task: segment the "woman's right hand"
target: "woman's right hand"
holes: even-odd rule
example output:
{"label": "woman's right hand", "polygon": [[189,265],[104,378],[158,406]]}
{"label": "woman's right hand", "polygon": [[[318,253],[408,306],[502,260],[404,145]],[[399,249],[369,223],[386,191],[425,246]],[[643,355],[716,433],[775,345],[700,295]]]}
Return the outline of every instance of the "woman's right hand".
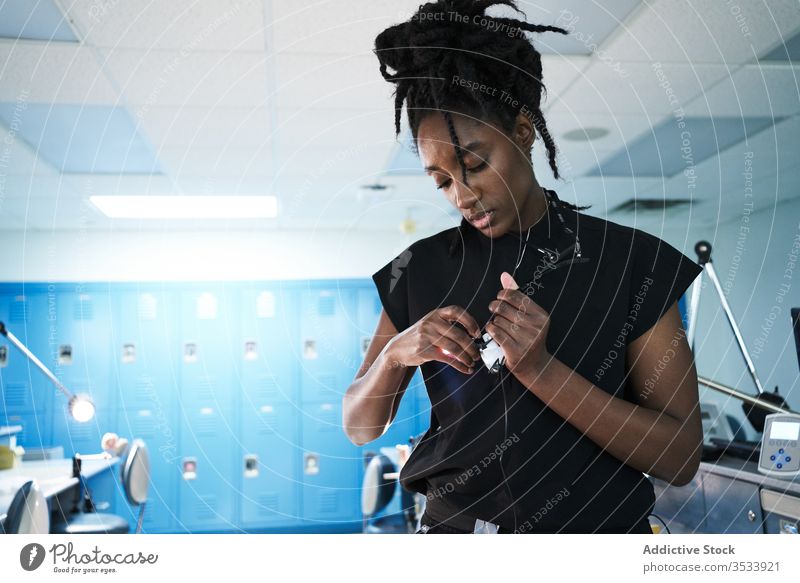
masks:
{"label": "woman's right hand", "polygon": [[472,339],[480,336],[480,329],[474,318],[462,307],[453,305],[431,311],[417,322],[393,338],[386,346],[387,354],[391,362],[407,366],[417,366],[425,362],[436,360],[450,365],[465,374],[471,374],[475,362],[480,362],[480,354]]}

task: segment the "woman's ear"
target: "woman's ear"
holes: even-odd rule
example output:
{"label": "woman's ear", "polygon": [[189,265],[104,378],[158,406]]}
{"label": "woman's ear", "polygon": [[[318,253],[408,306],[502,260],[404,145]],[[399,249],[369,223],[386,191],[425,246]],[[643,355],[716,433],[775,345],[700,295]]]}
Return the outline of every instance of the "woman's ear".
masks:
{"label": "woman's ear", "polygon": [[519,149],[527,156],[531,149],[536,138],[536,134],[535,129],[530,118],[522,113],[518,113],[515,123],[514,130],[514,140]]}

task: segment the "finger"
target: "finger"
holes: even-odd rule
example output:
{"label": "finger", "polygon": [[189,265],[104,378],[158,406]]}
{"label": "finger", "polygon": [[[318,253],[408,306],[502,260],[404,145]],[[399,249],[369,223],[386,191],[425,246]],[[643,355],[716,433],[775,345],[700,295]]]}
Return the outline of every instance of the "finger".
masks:
{"label": "finger", "polygon": [[490,335],[497,343],[501,348],[506,349],[511,341],[511,338],[507,331],[494,322],[487,323],[486,328]]}
{"label": "finger", "polygon": [[512,275],[507,272],[503,272],[501,275],[501,285],[506,289],[519,289],[519,286],[515,280]]}
{"label": "finger", "polygon": [[434,360],[451,366],[465,374],[471,374],[474,370],[474,366],[469,366],[465,364],[459,359],[444,355],[440,347],[432,346],[430,350],[425,353],[424,357],[427,360]]}
{"label": "finger", "polygon": [[545,311],[540,305],[533,301],[529,295],[517,290],[509,289],[501,289],[497,294],[497,299],[506,302],[519,309],[524,309],[528,312],[535,312],[539,310]]}
{"label": "finger", "polygon": [[440,309],[438,312],[441,318],[450,322],[457,322],[463,326],[466,331],[474,337],[478,336],[480,329],[476,321],[465,308],[453,305]]}
{"label": "finger", "polygon": [[449,322],[445,320],[441,320],[437,323],[434,319],[433,323],[435,328],[440,336],[448,338],[455,342],[460,346],[460,350],[466,353],[474,360],[480,359],[480,355],[472,337],[461,327],[453,325]]}
{"label": "finger", "polygon": [[526,312],[515,307],[503,300],[498,300],[494,299],[489,304],[489,309],[493,316],[500,315],[509,320],[519,320],[521,316]]}
{"label": "finger", "polygon": [[468,367],[473,365],[474,360],[471,355],[466,352],[461,345],[454,340],[445,336],[441,336],[431,344],[440,350],[447,357],[451,360],[458,360]]}

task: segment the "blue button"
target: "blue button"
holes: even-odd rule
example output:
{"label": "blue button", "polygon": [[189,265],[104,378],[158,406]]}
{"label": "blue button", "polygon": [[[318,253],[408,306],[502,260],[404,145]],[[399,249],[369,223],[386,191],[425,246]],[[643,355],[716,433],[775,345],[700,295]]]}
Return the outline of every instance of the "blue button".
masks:
{"label": "blue button", "polygon": [[784,466],[783,465],[782,463],[778,463],[777,466],[778,469],[780,469]]}
{"label": "blue button", "polygon": [[776,457],[775,455],[771,455],[770,458],[771,461],[775,461]]}
{"label": "blue button", "polygon": [[791,457],[790,456],[786,456],[785,459],[786,462],[790,462],[791,461]]}
{"label": "blue button", "polygon": [[783,454],[784,453],[784,449],[782,448],[780,448],[778,452],[779,454]]}

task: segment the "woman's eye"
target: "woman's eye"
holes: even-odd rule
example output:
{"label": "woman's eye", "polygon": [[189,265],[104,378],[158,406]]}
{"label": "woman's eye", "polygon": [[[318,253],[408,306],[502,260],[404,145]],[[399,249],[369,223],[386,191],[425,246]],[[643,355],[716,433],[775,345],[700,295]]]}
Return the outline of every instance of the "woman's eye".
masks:
{"label": "woman's eye", "polygon": [[[468,172],[478,172],[482,170],[487,167],[487,162],[485,161],[477,165],[467,169]],[[437,186],[437,189],[441,189],[446,188],[451,184],[451,180],[446,180]]]}

